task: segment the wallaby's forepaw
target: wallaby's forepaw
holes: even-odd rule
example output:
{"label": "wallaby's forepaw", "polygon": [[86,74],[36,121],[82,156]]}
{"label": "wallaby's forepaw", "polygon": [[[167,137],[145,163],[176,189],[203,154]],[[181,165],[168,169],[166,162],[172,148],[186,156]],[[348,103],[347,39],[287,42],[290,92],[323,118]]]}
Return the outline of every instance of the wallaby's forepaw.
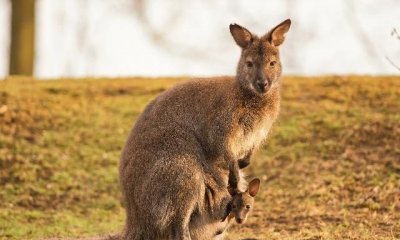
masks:
{"label": "wallaby's forepaw", "polygon": [[228,185],[228,189],[231,189],[237,191],[238,189],[238,185],[239,185],[237,180],[235,179],[229,179]]}
{"label": "wallaby's forepaw", "polygon": [[242,169],[246,167],[250,164],[250,159],[242,159],[238,161],[239,170],[240,169]]}
{"label": "wallaby's forepaw", "polygon": [[233,196],[234,196],[240,192],[237,186],[235,187],[228,186],[228,191],[232,197]]}

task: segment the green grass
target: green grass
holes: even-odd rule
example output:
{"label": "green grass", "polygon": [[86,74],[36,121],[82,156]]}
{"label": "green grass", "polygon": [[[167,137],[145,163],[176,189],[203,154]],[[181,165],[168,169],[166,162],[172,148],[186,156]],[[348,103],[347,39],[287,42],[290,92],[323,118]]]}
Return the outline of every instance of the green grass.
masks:
{"label": "green grass", "polygon": [[[228,236],[232,239],[251,237],[261,239],[400,239],[400,77],[327,76],[314,78],[298,77],[284,77],[282,109],[279,119],[265,145],[254,158],[250,167],[246,171],[250,177],[257,176],[262,179],[261,191],[256,199],[255,209],[245,225],[232,227]],[[41,81],[13,77],[0,82],[0,239],[40,239],[48,237],[81,237],[116,232],[123,228],[124,214],[118,182],[118,162],[120,153],[128,133],[138,115],[153,97],[183,79],[149,79],[143,78],[121,79],[96,79]]]}

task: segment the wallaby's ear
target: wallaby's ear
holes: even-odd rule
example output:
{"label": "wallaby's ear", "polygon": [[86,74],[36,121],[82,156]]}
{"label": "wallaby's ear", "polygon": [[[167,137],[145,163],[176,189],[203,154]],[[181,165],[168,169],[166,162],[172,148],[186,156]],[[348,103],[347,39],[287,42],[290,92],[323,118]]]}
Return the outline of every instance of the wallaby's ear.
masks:
{"label": "wallaby's ear", "polygon": [[255,197],[258,192],[260,185],[260,179],[256,178],[251,181],[250,181],[248,189],[248,194],[249,192],[250,196]]}
{"label": "wallaby's ear", "polygon": [[276,47],[280,45],[284,42],[285,36],[285,35],[288,31],[289,30],[291,25],[291,21],[290,19],[286,19],[286,20],[279,24],[274,28],[267,34],[268,42],[269,40],[270,44]]}
{"label": "wallaby's ear", "polygon": [[248,47],[251,43],[253,39],[251,32],[245,28],[237,24],[230,24],[230,31],[235,41],[240,47],[244,48]]}

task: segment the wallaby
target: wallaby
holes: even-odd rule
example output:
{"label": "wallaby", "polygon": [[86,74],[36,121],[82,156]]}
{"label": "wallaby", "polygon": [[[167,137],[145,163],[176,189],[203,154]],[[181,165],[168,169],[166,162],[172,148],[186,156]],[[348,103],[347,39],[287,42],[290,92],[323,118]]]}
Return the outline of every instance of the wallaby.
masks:
{"label": "wallaby", "polygon": [[[238,167],[248,166],[252,152],[258,148],[267,135],[278,114],[280,105],[280,86],[281,66],[278,49],[284,40],[284,35],[288,32],[291,23],[289,18],[278,25],[262,37],[253,34],[245,28],[235,24],[230,25],[230,31],[235,41],[242,49],[237,69],[237,77],[222,77],[192,80],[178,85],[162,93],[147,106],[137,121],[128,138],[121,157],[120,170],[120,179],[125,202],[127,215],[124,239],[190,239],[195,236],[189,226],[204,211],[211,211],[204,206],[205,199],[212,199],[214,203],[224,205],[230,196],[227,187],[228,180],[233,190],[240,180]],[[212,179],[215,184],[214,190],[210,190],[207,179]],[[219,216],[219,212],[215,210],[215,216]],[[212,196],[206,198],[206,193]]]}

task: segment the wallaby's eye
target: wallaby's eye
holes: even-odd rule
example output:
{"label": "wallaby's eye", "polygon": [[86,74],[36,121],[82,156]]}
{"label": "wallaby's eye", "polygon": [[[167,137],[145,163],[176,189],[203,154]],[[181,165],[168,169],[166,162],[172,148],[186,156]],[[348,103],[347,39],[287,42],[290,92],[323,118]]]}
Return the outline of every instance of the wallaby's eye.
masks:
{"label": "wallaby's eye", "polygon": [[251,206],[249,205],[244,206],[247,208],[245,209],[250,209]]}
{"label": "wallaby's eye", "polygon": [[270,67],[274,67],[276,65],[276,61],[272,61],[269,63]]}
{"label": "wallaby's eye", "polygon": [[253,63],[250,61],[246,61],[246,66],[249,68],[253,67]]}

